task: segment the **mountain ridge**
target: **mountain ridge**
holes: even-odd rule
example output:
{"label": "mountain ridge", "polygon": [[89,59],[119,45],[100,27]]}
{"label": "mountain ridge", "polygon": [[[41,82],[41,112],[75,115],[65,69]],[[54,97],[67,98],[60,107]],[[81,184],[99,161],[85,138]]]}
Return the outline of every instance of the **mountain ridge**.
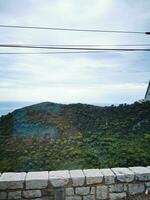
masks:
{"label": "mountain ridge", "polygon": [[[137,102],[133,104],[129,105],[125,104],[121,104],[118,106],[106,106],[104,107],[86,104],[79,103],[75,104],[62,104],[50,102],[43,102],[41,103],[35,104],[18,109],[7,115],[0,118],[0,124],[2,127],[2,129],[10,134],[36,134],[36,132],[41,133],[47,134],[52,131],[52,135],[54,136],[56,131],[57,132],[63,133],[68,132],[66,127],[72,127],[73,130],[77,129],[79,131],[99,131],[104,129],[108,129],[115,120],[120,121],[120,127],[126,117],[130,117],[130,121],[128,121],[128,126],[131,120],[135,121],[134,127],[137,124],[141,123],[140,114],[143,118],[142,112],[144,112],[145,116],[149,115],[146,108],[149,108],[149,103],[145,103],[141,104]],[[10,131],[6,131],[4,126],[6,123],[10,123]],[[139,113],[138,108],[140,109],[144,110]],[[133,119],[131,119],[132,115],[135,115]],[[135,111],[137,112],[137,117],[135,112]],[[118,126],[118,124],[115,125]],[[0,131],[1,134],[1,128]]]}
{"label": "mountain ridge", "polygon": [[34,105],[20,109],[0,118],[0,171],[15,171],[58,170],[67,169],[90,168],[99,168],[121,166],[126,167],[140,165],[147,166],[150,162],[150,102],[146,102],[140,103],[136,102],[130,105],[122,104],[118,106],[110,106],[102,107],[85,104],[69,104],[69,105],[44,102],[44,103]]}

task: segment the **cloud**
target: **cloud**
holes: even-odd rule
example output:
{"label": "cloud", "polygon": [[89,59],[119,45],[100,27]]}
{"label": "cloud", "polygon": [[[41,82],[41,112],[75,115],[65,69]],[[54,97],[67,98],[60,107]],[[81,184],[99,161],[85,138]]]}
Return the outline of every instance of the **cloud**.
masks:
{"label": "cloud", "polygon": [[[91,103],[98,102],[121,102],[130,102],[143,98],[150,75],[149,60],[149,53],[117,52],[100,52],[102,53],[84,54],[44,55],[0,55],[0,100],[40,101],[75,102],[79,101]],[[23,2],[18,0],[9,1],[0,1],[0,24],[18,24],[32,26],[42,26],[65,27],[100,29],[145,31],[150,29],[150,23],[149,25],[150,16],[149,12],[150,2],[137,0],[136,2],[115,0],[85,0],[81,1],[77,0],[58,0],[54,1],[44,0],[28,0]],[[149,43],[149,37],[141,35],[128,35],[102,34],[94,33],[43,31],[42,30],[6,29],[0,28],[0,35],[1,43],[7,43],[46,44],[96,44]],[[35,52],[38,50],[17,49],[13,50],[8,48],[0,49],[0,52],[23,52]]]}
{"label": "cloud", "polygon": [[75,85],[73,86],[67,85],[61,84],[63,85],[56,85],[53,87],[48,87],[50,86],[45,87],[39,86],[33,88],[32,86],[28,88],[15,88],[17,89],[12,88],[11,92],[7,93],[5,89],[1,89],[2,100],[6,102],[6,99],[12,99],[14,102],[16,99],[16,94],[17,96],[17,100],[20,101],[24,101],[24,99],[31,99],[32,97],[32,101],[37,102],[45,101],[50,100],[56,102],[67,102],[65,103],[73,102],[71,103],[79,102],[96,104],[103,103],[121,103],[126,102],[131,103],[134,101],[136,101],[139,95],[144,95],[142,90],[145,90],[145,84],[106,84],[88,86],[84,85],[84,86]]}

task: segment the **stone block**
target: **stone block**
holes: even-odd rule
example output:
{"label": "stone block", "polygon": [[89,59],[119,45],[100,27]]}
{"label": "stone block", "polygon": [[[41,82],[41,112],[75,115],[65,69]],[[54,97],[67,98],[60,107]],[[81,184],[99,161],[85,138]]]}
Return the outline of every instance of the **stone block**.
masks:
{"label": "stone block", "polygon": [[116,200],[125,198],[127,196],[125,192],[120,192],[122,193],[110,193],[109,198],[111,200]]}
{"label": "stone block", "polygon": [[83,196],[83,200],[95,200],[95,196],[93,195],[86,195],[88,196]]}
{"label": "stone block", "polygon": [[39,189],[46,188],[48,185],[48,171],[44,171],[40,172],[28,172],[26,178],[25,182],[26,188],[27,189]]}
{"label": "stone block", "polygon": [[67,170],[63,170],[61,171],[53,171],[49,172],[49,177],[50,183],[51,183],[53,187],[61,187],[65,186],[69,183],[70,177],[69,171]]}
{"label": "stone block", "polygon": [[53,199],[58,200],[64,200],[64,188],[55,188],[55,198]]}
{"label": "stone block", "polygon": [[100,169],[100,170],[104,177],[104,180],[105,184],[111,184],[115,183],[115,177],[116,177],[114,173],[113,173],[111,169]]}
{"label": "stone block", "polygon": [[80,196],[69,196],[65,197],[65,200],[82,200],[82,197]]}
{"label": "stone block", "polygon": [[150,188],[150,182],[147,182],[145,183],[147,188]]}
{"label": "stone block", "polygon": [[109,191],[112,193],[120,193],[125,191],[124,184],[113,184],[115,185],[110,185],[109,187]]}
{"label": "stone block", "polygon": [[65,191],[66,196],[73,196],[74,194],[74,188],[70,187],[71,188],[66,188]]}
{"label": "stone block", "polygon": [[99,199],[102,200],[108,199],[108,187],[106,186],[97,186],[96,189],[96,198],[99,200]]}
{"label": "stone block", "polygon": [[84,175],[82,170],[70,170],[70,173],[73,187],[74,186],[80,186],[84,185],[85,179],[85,175]]}
{"label": "stone block", "polygon": [[27,191],[23,191],[22,195],[23,197],[28,199],[31,198],[41,197],[42,195],[40,190],[25,190]]}
{"label": "stone block", "polygon": [[90,194],[95,194],[95,187],[91,187]]}
{"label": "stone block", "polygon": [[112,168],[112,170],[116,175],[118,181],[123,182],[132,182],[134,179],[134,174],[130,169],[126,168]]}
{"label": "stone block", "polygon": [[145,181],[146,181],[150,180],[150,169],[147,167],[130,167],[130,168],[135,174],[136,180]]}
{"label": "stone block", "polygon": [[25,180],[26,173],[13,173],[9,172],[7,173],[3,173],[0,177],[0,190],[13,189],[21,189],[23,188],[23,184]]}
{"label": "stone block", "polygon": [[78,195],[88,195],[90,192],[90,187],[78,187],[75,189],[75,193]]}
{"label": "stone block", "polygon": [[42,194],[42,196],[51,196],[51,197],[55,195],[54,189],[50,187],[46,188],[45,188],[41,190]]}
{"label": "stone block", "polygon": [[7,192],[0,192],[0,200],[6,200],[7,198]]}
{"label": "stone block", "polygon": [[48,197],[44,196],[46,197],[37,198],[31,199],[29,200],[54,200],[52,199],[51,198],[47,196]]}
{"label": "stone block", "polygon": [[103,180],[103,175],[100,171],[99,169],[85,169],[87,170],[83,170],[83,172],[86,178],[86,184],[94,184],[101,183]]}
{"label": "stone block", "polygon": [[146,185],[146,189],[145,194],[150,194],[150,182],[146,182],[145,185]]}
{"label": "stone block", "polygon": [[11,191],[13,192],[9,192],[8,195],[8,199],[10,200],[21,199],[21,191]]}
{"label": "stone block", "polygon": [[132,195],[143,193],[145,192],[145,187],[144,183],[137,183],[133,184],[129,184],[128,188],[129,186],[129,194]]}

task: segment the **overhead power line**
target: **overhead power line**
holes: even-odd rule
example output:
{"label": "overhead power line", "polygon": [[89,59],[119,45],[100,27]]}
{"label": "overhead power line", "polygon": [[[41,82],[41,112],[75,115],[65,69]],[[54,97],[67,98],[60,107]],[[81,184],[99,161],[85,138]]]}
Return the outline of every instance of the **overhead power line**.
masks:
{"label": "overhead power line", "polygon": [[47,30],[62,31],[67,31],[82,32],[88,32],[103,33],[113,33],[128,34],[145,34],[150,35],[150,33],[148,30],[147,32],[141,31],[132,31],[116,30],[107,30],[91,29],[86,29],[70,28],[54,27],[47,27],[33,26],[29,26],[13,25],[6,25],[0,24],[0,28],[10,28],[25,29],[32,29]]}
{"label": "overhead power line", "polygon": [[55,45],[51,44],[53,45],[43,45],[46,46],[71,46],[75,47],[79,46],[83,47],[81,46],[150,46],[150,44],[109,44],[111,45],[107,44],[95,44],[97,45],[93,44],[66,44],[62,45],[64,44],[59,45]]}
{"label": "overhead power line", "polygon": [[104,51],[58,51],[56,52],[0,52],[0,55],[12,55],[10,54],[14,55],[12,54],[23,55],[30,55],[30,54],[34,55],[35,53],[35,55],[44,54],[42,55],[46,54],[44,55],[53,54],[78,54],[83,53],[81,54],[92,53],[100,53]]}
{"label": "overhead power line", "polygon": [[[101,47],[110,46],[138,46],[136,47],[141,46],[150,46],[150,44],[48,44],[44,45],[38,44],[38,46],[47,46],[62,47],[96,47],[103,46]],[[35,44],[34,46],[36,46]]]}
{"label": "overhead power line", "polygon": [[43,46],[31,45],[27,45],[11,44],[0,44],[0,47],[3,48],[21,48],[36,49],[48,49],[55,50],[53,49],[58,50],[85,50],[98,51],[96,50],[103,51],[150,51],[150,49],[146,48],[99,48],[83,47],[66,47],[56,46],[58,47],[54,46]]}

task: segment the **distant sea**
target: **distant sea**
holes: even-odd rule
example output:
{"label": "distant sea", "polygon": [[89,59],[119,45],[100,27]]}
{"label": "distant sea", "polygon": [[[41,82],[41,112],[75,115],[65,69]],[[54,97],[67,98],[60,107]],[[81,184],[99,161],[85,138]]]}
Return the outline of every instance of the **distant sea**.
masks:
{"label": "distant sea", "polygon": [[16,102],[14,101],[10,102],[6,101],[8,102],[4,101],[6,102],[0,101],[0,116],[5,115],[12,112],[13,111],[17,109],[22,108],[26,106],[28,106],[33,104],[36,102]]}
{"label": "distant sea", "polygon": [[[12,101],[8,102],[8,101],[6,102],[0,101],[0,116],[5,115],[12,112],[17,109],[22,108],[26,106],[32,105],[37,103],[41,103],[39,102],[22,102]],[[104,106],[108,106],[113,104],[98,103],[90,103],[91,105]],[[70,103],[65,103],[68,104]]]}

